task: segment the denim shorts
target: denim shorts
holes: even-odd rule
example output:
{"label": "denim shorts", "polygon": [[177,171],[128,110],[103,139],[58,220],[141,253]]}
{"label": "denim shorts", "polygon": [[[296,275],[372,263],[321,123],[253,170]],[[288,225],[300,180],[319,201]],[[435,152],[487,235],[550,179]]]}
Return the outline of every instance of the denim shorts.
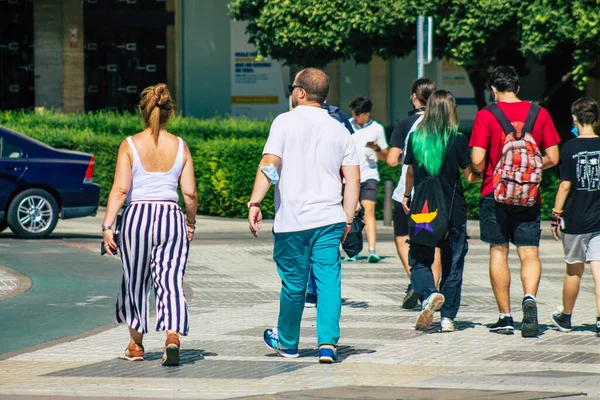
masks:
{"label": "denim shorts", "polygon": [[536,205],[531,207],[509,205],[496,202],[492,193],[481,198],[480,203],[480,230],[481,240],[489,244],[498,245],[506,244],[510,241],[517,246],[539,246],[541,234],[540,220],[541,214],[540,206]]}

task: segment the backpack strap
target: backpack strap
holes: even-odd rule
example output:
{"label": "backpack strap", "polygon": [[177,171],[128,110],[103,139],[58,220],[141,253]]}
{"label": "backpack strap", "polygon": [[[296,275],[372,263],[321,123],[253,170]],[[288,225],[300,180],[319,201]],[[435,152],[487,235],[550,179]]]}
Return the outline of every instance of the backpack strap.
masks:
{"label": "backpack strap", "polygon": [[506,134],[513,134],[517,140],[522,138],[520,137],[526,133],[531,134],[534,125],[538,115],[541,109],[541,107],[534,103],[530,103],[530,108],[527,115],[523,128],[521,132],[521,136],[517,137],[517,131],[508,119],[505,114],[501,109],[496,103],[492,103],[485,108],[491,112],[499,123]]}
{"label": "backpack strap", "polygon": [[531,134],[538,115],[541,109],[542,108],[538,105],[533,103],[531,103],[530,108],[527,115],[522,131],[522,134],[528,133]]}
{"label": "backpack strap", "polygon": [[496,103],[492,103],[485,107],[488,111],[492,113],[501,126],[503,130],[507,135],[510,134],[516,135],[517,131],[508,118],[498,105]]}

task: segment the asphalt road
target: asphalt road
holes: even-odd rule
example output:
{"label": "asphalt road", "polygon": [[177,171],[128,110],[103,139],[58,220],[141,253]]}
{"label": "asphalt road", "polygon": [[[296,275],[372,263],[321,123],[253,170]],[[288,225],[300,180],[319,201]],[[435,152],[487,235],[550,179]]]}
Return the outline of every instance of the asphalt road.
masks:
{"label": "asphalt road", "polygon": [[80,334],[89,330],[111,323],[112,310],[121,278],[121,268],[118,260],[103,257],[90,249],[97,247],[99,239],[82,238],[34,240],[21,240],[3,235],[0,239],[0,264],[30,277],[33,286],[23,294],[0,302],[0,323],[2,333],[0,337],[0,355],[23,349],[58,338]]}

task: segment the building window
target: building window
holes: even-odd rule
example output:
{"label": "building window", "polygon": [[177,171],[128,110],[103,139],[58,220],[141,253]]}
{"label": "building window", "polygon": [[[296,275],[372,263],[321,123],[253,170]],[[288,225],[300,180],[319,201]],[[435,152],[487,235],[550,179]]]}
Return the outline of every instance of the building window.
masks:
{"label": "building window", "polygon": [[139,101],[139,96],[144,87],[167,81],[167,26],[174,23],[173,13],[166,11],[165,1],[151,0],[87,0],[84,4],[85,106],[86,110],[134,110]]}
{"label": "building window", "polygon": [[34,103],[33,43],[34,39],[33,26],[33,0],[12,0],[0,2],[0,109],[28,109],[33,107]]}

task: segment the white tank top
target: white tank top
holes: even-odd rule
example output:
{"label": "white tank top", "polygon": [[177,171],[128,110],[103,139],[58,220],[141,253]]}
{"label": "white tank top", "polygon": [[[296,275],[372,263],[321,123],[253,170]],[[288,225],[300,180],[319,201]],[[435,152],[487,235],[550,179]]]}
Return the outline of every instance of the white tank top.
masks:
{"label": "white tank top", "polygon": [[127,202],[138,201],[147,201],[151,200],[160,201],[178,201],[178,195],[177,191],[179,178],[183,167],[183,140],[178,137],[179,145],[178,152],[173,166],[168,172],[147,172],[143,167],[138,153],[131,137],[127,137],[127,141],[132,150],[133,156],[132,179],[131,186],[127,198]]}

